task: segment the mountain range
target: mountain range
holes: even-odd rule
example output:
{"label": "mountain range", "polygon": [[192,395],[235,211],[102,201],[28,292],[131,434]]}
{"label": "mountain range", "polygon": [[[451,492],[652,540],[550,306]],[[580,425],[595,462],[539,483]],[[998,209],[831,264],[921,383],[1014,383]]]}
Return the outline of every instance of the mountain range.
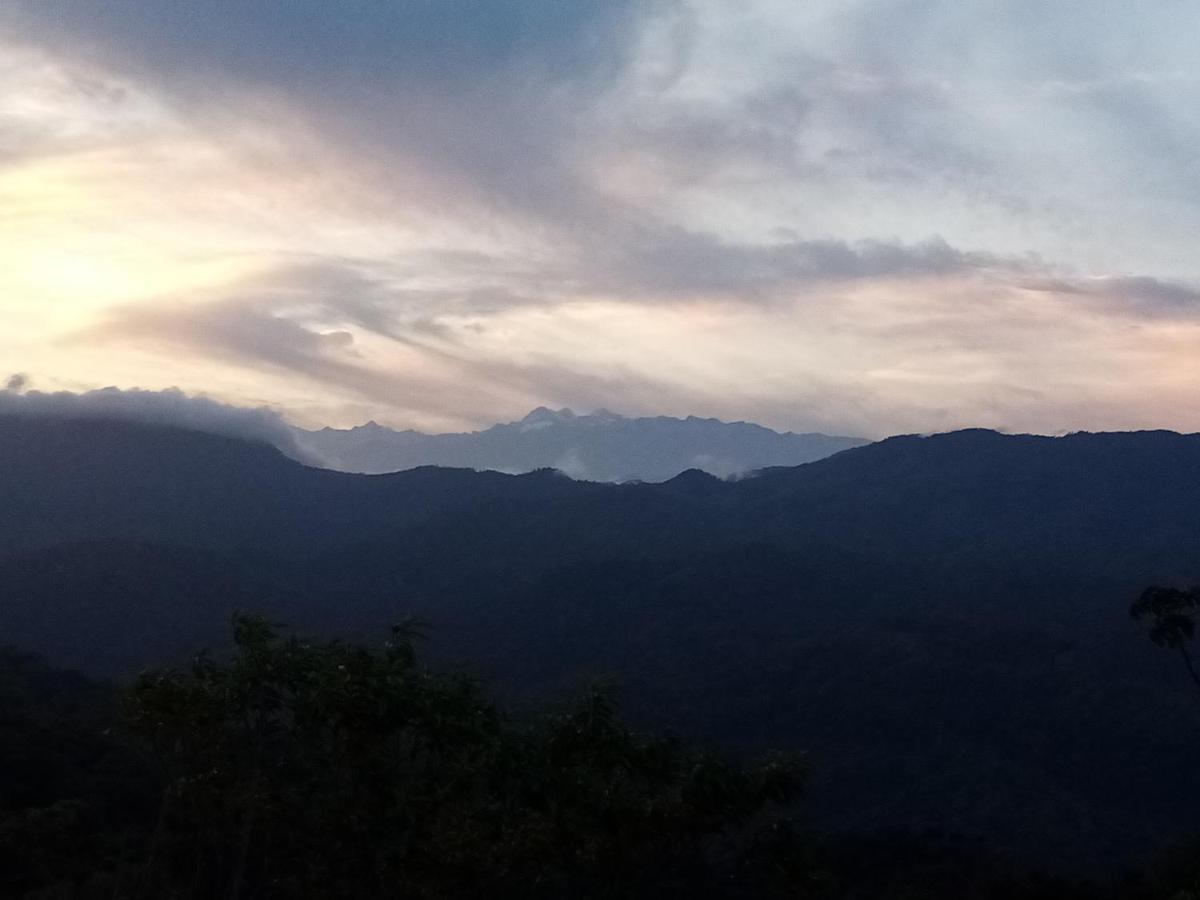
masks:
{"label": "mountain range", "polygon": [[1150,432],[1041,437],[980,431],[890,438],[800,466],[771,468],[731,482],[692,469],[661,483],[578,482],[549,469],[519,475],[430,467],[371,477],[306,467],[268,445],[159,425],[0,415],[0,640],[94,674],[120,677],[149,664],[179,662],[200,645],[220,650],[232,609],[255,609],[311,633],[379,638],[396,619],[415,614],[430,623],[430,651],[445,665],[468,666],[517,704],[567,694],[592,677],[613,676],[630,717],[738,752],[777,747],[809,750],[815,778],[808,808],[821,824],[858,830],[901,826],[963,832],[1064,867],[1114,864],[1200,824],[1194,736],[1200,709],[1176,660],[1150,646],[1127,619],[1128,604],[1145,584],[1200,581],[1200,435]]}
{"label": "mountain range", "polygon": [[377,474],[430,465],[521,473],[543,468],[555,468],[576,479],[596,481],[664,481],[692,467],[723,477],[766,467],[800,465],[867,442],[863,439],[812,433],[782,433],[748,422],[727,423],[715,419],[656,417],[628,418],[603,410],[582,416],[569,409],[551,410],[541,406],[517,422],[496,425],[478,432],[429,434],[411,430],[397,431],[372,422],[350,429],[295,430],[297,445],[310,457],[337,471]]}

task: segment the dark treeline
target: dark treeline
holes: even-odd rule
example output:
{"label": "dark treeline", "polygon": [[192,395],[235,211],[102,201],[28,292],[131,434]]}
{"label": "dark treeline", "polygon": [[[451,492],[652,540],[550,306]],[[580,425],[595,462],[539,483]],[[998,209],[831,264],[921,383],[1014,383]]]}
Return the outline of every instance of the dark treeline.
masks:
{"label": "dark treeline", "polygon": [[[1024,866],[977,841],[930,833],[822,834],[808,827],[804,813],[805,759],[774,754],[751,763],[698,750],[676,739],[638,733],[622,723],[609,690],[594,687],[572,702],[517,716],[500,709],[477,681],[457,673],[431,671],[418,660],[412,627],[397,627],[383,647],[306,640],[282,634],[261,618],[237,617],[233,652],[220,660],[201,654],[185,669],[149,671],[121,690],[49,667],[35,657],[8,650],[0,659],[0,896],[23,898],[400,897],[595,897],[1026,898],[1174,900],[1200,896],[1200,845],[1169,847],[1148,869],[1103,882],[1072,881]],[[1161,618],[1181,613],[1161,605],[1140,610]]]}

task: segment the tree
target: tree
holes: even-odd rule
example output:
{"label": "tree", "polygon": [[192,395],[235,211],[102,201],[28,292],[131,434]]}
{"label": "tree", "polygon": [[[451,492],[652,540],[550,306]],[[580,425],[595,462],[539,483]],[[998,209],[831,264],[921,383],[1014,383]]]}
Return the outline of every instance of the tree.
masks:
{"label": "tree", "polygon": [[796,757],[777,757],[750,767],[691,749],[675,740],[642,735],[620,723],[610,691],[595,688],[573,705],[522,720],[506,715],[491,703],[477,683],[461,675],[432,673],[419,666],[414,626],[398,626],[382,649],[288,637],[262,618],[238,616],[234,624],[235,654],[225,663],[201,655],[189,670],[146,673],[126,697],[128,720],[158,758],[168,787],[143,884],[148,895],[173,896],[534,897],[735,896],[755,875],[747,862],[800,792],[804,769]]}
{"label": "tree", "polygon": [[1200,689],[1200,677],[1188,648],[1189,643],[1194,639],[1196,629],[1195,616],[1200,603],[1200,586],[1184,590],[1159,586],[1151,586],[1144,590],[1137,601],[1131,606],[1130,613],[1135,620],[1150,619],[1148,636],[1153,643],[1168,650],[1178,651],[1193,682]]}

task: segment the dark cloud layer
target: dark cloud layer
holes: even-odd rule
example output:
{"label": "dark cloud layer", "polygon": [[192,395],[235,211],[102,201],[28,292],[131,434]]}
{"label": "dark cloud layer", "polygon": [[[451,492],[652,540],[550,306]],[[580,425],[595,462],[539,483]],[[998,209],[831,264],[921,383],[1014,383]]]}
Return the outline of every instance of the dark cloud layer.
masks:
{"label": "dark cloud layer", "polygon": [[401,2],[346,0],[333,6],[323,0],[210,1],[202,5],[132,0],[110,0],[103,4],[50,0],[15,0],[5,14],[13,27],[60,41],[66,39],[106,54],[112,46],[163,76],[172,75],[188,80],[231,77],[272,85],[303,83],[318,86],[339,82],[378,85],[470,83],[534,66],[555,77],[572,78],[602,62],[612,51],[611,30],[622,26],[631,12],[631,3],[620,0],[573,0],[569,3],[546,3],[541,0],[408,0]]}
{"label": "dark cloud layer", "polygon": [[590,262],[591,289],[633,299],[648,299],[658,295],[689,298],[762,298],[795,291],[815,283],[875,278],[899,278],[944,275],[995,268],[1022,269],[1028,262],[955,249],[939,238],[914,245],[883,241],[791,240],[767,244],[736,244],[711,235],[682,229],[652,228],[625,242],[599,247]]}
{"label": "dark cloud layer", "polygon": [[1033,290],[1078,296],[1104,302],[1113,313],[1136,317],[1149,316],[1171,316],[1195,319],[1200,317],[1200,286],[1175,280],[1166,280],[1146,275],[1128,275],[1090,278],[1051,277],[1035,278],[1023,282],[1023,287]]}
{"label": "dark cloud layer", "polygon": [[344,156],[344,164],[372,171],[379,192],[405,186],[410,194],[430,187],[505,213],[563,220],[578,217],[591,201],[574,171],[575,121],[623,68],[645,7],[635,0],[581,0],[574,2],[447,0],[329,3],[313,1],[254,3],[229,0],[201,5],[127,0],[104,3],[20,2],[8,20],[18,35],[48,47],[70,45],[75,53],[131,74],[174,96],[184,109],[219,120],[230,100],[256,94],[284,103],[311,125],[307,141],[323,140]]}
{"label": "dark cloud layer", "polygon": [[253,409],[230,406],[204,397],[190,396],[177,389],[155,391],[134,389],[124,390],[112,387],[82,393],[27,391],[22,393],[23,381],[16,384],[10,379],[8,388],[0,391],[0,415],[99,419],[168,425],[241,439],[272,444],[294,458],[315,463],[297,444],[293,431],[275,411],[264,408]]}

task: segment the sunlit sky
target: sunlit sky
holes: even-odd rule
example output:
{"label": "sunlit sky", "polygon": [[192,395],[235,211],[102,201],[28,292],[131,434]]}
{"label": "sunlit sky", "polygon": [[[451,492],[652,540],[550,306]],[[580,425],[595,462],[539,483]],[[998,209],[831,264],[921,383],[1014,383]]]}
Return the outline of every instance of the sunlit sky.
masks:
{"label": "sunlit sky", "polygon": [[201,0],[0,0],[0,377],[20,372],[40,391],[172,387],[241,405],[272,405],[300,425],[379,422],[444,431],[515,418],[537,405],[756,420],[777,428],[878,435],[977,426],[1041,432],[1159,427],[1200,431],[1200,3],[1090,0],[839,0],[651,3],[526,0]]}

